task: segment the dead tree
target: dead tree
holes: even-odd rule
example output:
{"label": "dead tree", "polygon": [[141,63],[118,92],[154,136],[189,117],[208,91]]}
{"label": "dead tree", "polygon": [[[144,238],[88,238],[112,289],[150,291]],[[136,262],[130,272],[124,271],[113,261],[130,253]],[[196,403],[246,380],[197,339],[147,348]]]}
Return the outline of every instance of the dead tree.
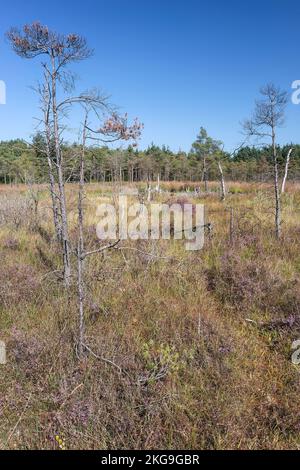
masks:
{"label": "dead tree", "polygon": [[79,308],[78,354],[80,358],[85,350],[90,351],[90,348],[84,343],[85,321],[85,282],[84,265],[87,257],[104,252],[115,247],[119,242],[119,240],[112,242],[105,246],[88,251],[85,251],[84,234],[84,208],[83,204],[85,195],[85,162],[86,144],[88,139],[94,140],[107,143],[122,140],[128,141],[134,139],[135,141],[140,137],[143,126],[136,118],[132,126],[128,126],[127,115],[122,117],[114,113],[106,119],[100,128],[93,130],[88,124],[89,112],[94,111],[99,118],[99,110],[109,110],[106,100],[98,96],[86,96],[85,101],[83,95],[79,102],[84,105],[85,113],[82,134],[82,146],[79,158],[79,177],[78,200],[78,229],[77,252],[77,280]]}
{"label": "dead tree", "polygon": [[226,191],[224,175],[223,173],[223,169],[220,161],[218,161],[218,166],[220,178],[221,192],[221,200],[224,201],[226,197]]}
{"label": "dead tree", "polygon": [[151,183],[148,178],[147,183],[147,202],[151,203],[149,202],[151,202],[152,191],[151,187]]}
{"label": "dead tree", "polygon": [[281,189],[281,193],[282,195],[285,191],[286,180],[287,180],[289,166],[291,154],[293,150],[293,148],[290,148],[287,155],[286,159],[284,175],[283,177]]}
{"label": "dead tree", "polygon": [[158,172],[157,179],[156,192],[159,193],[160,193],[160,175]]}
{"label": "dead tree", "polygon": [[273,84],[269,84],[264,87],[261,90],[262,99],[256,102],[255,110],[252,118],[244,122],[244,130],[249,137],[253,136],[259,139],[268,138],[271,140],[271,147],[273,167],[274,186],[275,206],[275,230],[276,238],[279,239],[281,235],[281,197],[279,186],[279,174],[276,138],[277,129],[283,125],[284,119],[285,109],[287,102],[287,93],[274,86]]}
{"label": "dead tree", "polygon": [[83,352],[84,324],[84,284],[83,273],[84,251],[83,215],[84,181],[85,177],[84,172],[84,167],[86,143],[86,139],[88,112],[86,111],[84,123],[83,128],[82,145],[82,149],[80,153],[79,170],[79,179],[78,202],[78,232],[77,255],[77,271],[78,276],[77,280],[78,284],[79,317],[79,343],[78,350],[80,357]]}
{"label": "dead tree", "polygon": [[[57,90],[59,85],[64,85],[66,67],[71,63],[83,60],[87,58],[91,55],[92,51],[87,47],[85,39],[76,34],[62,35],[49,30],[48,27],[36,22],[29,25],[25,25],[22,31],[13,27],[6,35],[11,44],[14,51],[22,58],[31,59],[42,55],[46,61],[42,64],[48,81],[51,94],[50,106],[52,118],[52,133],[55,151],[55,162],[58,185],[58,196],[60,217],[61,241],[64,271],[64,282],[66,286],[69,286],[71,278],[71,250],[69,236],[67,212],[64,173],[64,163],[63,154],[61,148],[61,128],[59,110],[59,105],[57,102]],[[54,206],[53,212],[57,211]],[[51,171],[49,174],[51,180]]]}
{"label": "dead tree", "polygon": [[43,116],[43,120],[45,143],[45,151],[47,160],[49,177],[49,189],[51,197],[52,204],[53,220],[57,240],[60,245],[62,242],[62,234],[61,221],[58,203],[59,200],[57,194],[55,180],[55,165],[53,160],[52,143],[52,139],[51,118],[50,114],[51,108],[51,93],[49,85],[48,73],[44,75],[45,80],[44,84],[41,85],[38,90],[40,95],[41,104],[41,108]]}

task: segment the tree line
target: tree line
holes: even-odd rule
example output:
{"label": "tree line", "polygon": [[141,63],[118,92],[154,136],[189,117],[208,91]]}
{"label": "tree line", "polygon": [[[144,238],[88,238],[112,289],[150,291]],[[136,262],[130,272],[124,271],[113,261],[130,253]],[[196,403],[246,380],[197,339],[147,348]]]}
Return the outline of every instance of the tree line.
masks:
{"label": "tree line", "polygon": [[[203,152],[197,148],[197,139],[189,152],[180,151],[174,152],[165,146],[150,145],[146,150],[139,150],[131,146],[127,148],[112,149],[105,145],[101,146],[88,146],[86,150],[86,161],[85,178],[86,182],[107,182],[122,181],[126,182],[155,181],[159,175],[161,181],[216,181],[219,177],[218,160],[214,152]],[[42,133],[37,133],[30,143],[20,139],[0,142],[0,180],[1,184],[32,183],[47,183],[49,178],[48,166],[44,151],[45,141]],[[272,158],[271,148],[267,146],[260,148],[249,146],[245,146],[232,155],[221,150],[221,159],[225,180],[232,181],[263,182],[272,180]],[[289,150],[293,148],[289,171],[289,180],[297,180],[300,176],[300,144],[290,144],[277,147],[279,171],[283,174],[286,160]],[[71,144],[63,143],[62,148],[65,163],[64,168],[66,180],[70,182],[78,181],[79,169],[77,155],[80,149],[80,145],[75,143]]]}

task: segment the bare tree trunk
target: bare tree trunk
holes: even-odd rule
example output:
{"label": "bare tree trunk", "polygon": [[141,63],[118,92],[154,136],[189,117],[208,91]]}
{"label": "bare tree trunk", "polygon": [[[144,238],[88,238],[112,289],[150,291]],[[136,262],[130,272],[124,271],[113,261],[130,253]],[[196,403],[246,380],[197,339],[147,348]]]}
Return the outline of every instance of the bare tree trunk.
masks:
{"label": "bare tree trunk", "polygon": [[275,202],[275,230],[276,238],[279,239],[281,235],[281,201],[279,189],[279,183],[278,164],[277,153],[275,139],[275,131],[273,126],[272,128],[272,144],[273,154],[274,176],[274,180]]}
{"label": "bare tree trunk", "polygon": [[48,145],[47,146],[47,158],[49,170],[49,186],[51,197],[52,203],[53,219],[57,241],[61,244],[62,242],[62,233],[61,226],[59,218],[59,211],[57,203],[57,195],[55,189],[55,180],[53,172],[53,167],[51,157],[51,153],[49,152]]}
{"label": "bare tree trunk", "polygon": [[148,179],[147,184],[147,201],[150,202],[151,202],[151,184]]}
{"label": "bare tree trunk", "polygon": [[221,167],[221,162],[218,161],[218,167],[220,175],[221,191],[221,200],[224,201],[226,196],[226,190],[224,176],[222,166]]}
{"label": "bare tree trunk", "polygon": [[281,193],[282,195],[285,191],[286,180],[287,180],[289,166],[291,154],[293,150],[293,148],[291,148],[288,152],[286,159],[285,170],[283,179],[281,189]]}
{"label": "bare tree trunk", "polygon": [[158,192],[159,194],[160,190],[160,174],[158,173],[157,177],[157,181],[156,192]]}
{"label": "bare tree trunk", "polygon": [[51,76],[52,86],[52,108],[54,132],[54,137],[56,156],[57,173],[58,177],[59,198],[61,218],[62,246],[63,254],[64,276],[64,282],[66,287],[70,286],[71,276],[71,267],[70,246],[68,230],[68,226],[66,202],[63,169],[63,159],[61,151],[59,131],[58,114],[56,96],[56,87],[57,73],[55,67],[55,61],[52,57],[52,72]]}
{"label": "bare tree trunk", "polygon": [[51,196],[52,204],[53,218],[56,236],[58,242],[62,244],[62,238],[61,225],[59,217],[59,211],[57,201],[57,195],[55,189],[55,181],[53,165],[52,157],[51,152],[51,132],[50,117],[51,95],[49,85],[49,76],[48,72],[45,72],[45,79],[46,83],[44,91],[43,101],[44,121],[45,131],[46,153],[47,160],[49,172],[49,187]]}
{"label": "bare tree trunk", "polygon": [[270,83],[261,89],[261,95],[265,98],[257,102],[255,111],[252,119],[246,121],[244,127],[247,133],[248,137],[256,136],[260,138],[266,137],[271,138],[271,147],[272,151],[273,165],[275,208],[275,234],[277,239],[279,239],[281,235],[281,194],[279,188],[279,179],[278,162],[276,144],[276,128],[282,126],[284,120],[284,116],[288,98],[287,93],[282,91],[271,83]]}
{"label": "bare tree trunk", "polygon": [[83,352],[84,336],[84,296],[84,236],[83,232],[84,214],[83,208],[84,190],[85,179],[84,170],[85,150],[86,140],[86,136],[87,114],[86,114],[83,131],[82,146],[82,151],[80,155],[80,177],[79,181],[78,204],[78,244],[77,248],[78,270],[78,277],[77,281],[78,287],[79,313],[79,328],[78,351],[79,356],[81,357]]}

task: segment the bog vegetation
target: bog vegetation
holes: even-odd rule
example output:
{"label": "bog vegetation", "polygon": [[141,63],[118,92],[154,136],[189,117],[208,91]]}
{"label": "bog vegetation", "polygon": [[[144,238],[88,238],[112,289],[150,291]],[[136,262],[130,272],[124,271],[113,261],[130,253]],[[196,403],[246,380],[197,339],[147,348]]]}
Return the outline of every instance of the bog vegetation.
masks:
{"label": "bog vegetation", "polygon": [[[37,23],[7,33],[13,49],[21,58],[30,59],[31,66],[41,70],[41,81],[37,89],[40,101],[40,129],[31,142],[20,140],[0,143],[0,286],[0,332],[7,349],[7,365],[1,365],[0,398],[0,448],[7,449],[299,449],[299,366],[293,363],[291,346],[300,336],[300,184],[300,145],[291,144],[281,147],[277,144],[277,132],[284,119],[286,94],[271,84],[264,87],[252,117],[244,123],[244,142],[230,154],[202,128],[188,154],[153,145],[141,152],[136,146],[144,126],[137,119],[130,123],[127,115],[120,115],[107,97],[97,91],[76,93],[67,73],[70,66],[89,57],[91,53],[84,39],[77,35],[60,35]],[[116,203],[119,193],[126,191],[131,202],[201,203],[205,204],[206,245],[199,251],[186,251],[184,240],[149,240],[102,242],[96,236],[96,208],[102,202]],[[75,105],[82,111],[79,142],[68,145],[64,139],[67,118],[71,115]],[[264,145],[257,148],[250,143],[253,136],[264,140]],[[110,142],[124,142],[123,148],[111,150]]]}

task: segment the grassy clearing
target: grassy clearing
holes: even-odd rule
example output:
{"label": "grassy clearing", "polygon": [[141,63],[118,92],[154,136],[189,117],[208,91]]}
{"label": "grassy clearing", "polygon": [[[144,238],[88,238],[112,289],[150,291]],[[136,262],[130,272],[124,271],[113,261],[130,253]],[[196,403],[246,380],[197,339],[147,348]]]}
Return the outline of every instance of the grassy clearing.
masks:
{"label": "grassy clearing", "polygon": [[[229,185],[229,194],[225,204],[219,201],[216,184],[212,184],[212,192],[195,200],[192,192],[187,194],[191,202],[204,202],[207,220],[214,225],[213,236],[206,239],[204,250],[196,252],[185,252],[183,241],[143,241],[122,243],[129,249],[113,251],[90,258],[87,267],[87,342],[97,354],[122,368],[123,374],[114,366],[90,355],[79,362],[73,349],[77,330],[77,306],[76,287],[68,297],[54,273],[60,263],[52,234],[50,206],[45,187],[40,187],[39,222],[45,231],[37,231],[34,212],[24,202],[28,196],[25,187],[0,187],[0,244],[0,324],[1,338],[7,342],[8,364],[1,367],[0,396],[0,446],[4,449],[59,449],[56,435],[64,440],[67,449],[231,449],[288,449],[300,447],[299,368],[291,363],[291,342],[300,338],[300,325],[295,321],[291,327],[268,329],[246,321],[266,322],[297,317],[300,309],[300,229],[299,225],[300,185],[291,185],[284,197],[282,241],[277,242],[273,235],[272,191],[268,185],[234,183]],[[95,209],[98,202],[112,196],[112,185],[87,185],[87,237],[89,246],[95,246]],[[172,194],[194,187],[189,183],[162,183],[161,201],[169,200]],[[234,238],[231,244],[229,237],[229,210],[234,207]],[[68,188],[68,205],[76,207],[75,187],[71,184]],[[7,198],[13,200],[13,212],[7,210]],[[75,226],[71,234],[75,241]]]}

